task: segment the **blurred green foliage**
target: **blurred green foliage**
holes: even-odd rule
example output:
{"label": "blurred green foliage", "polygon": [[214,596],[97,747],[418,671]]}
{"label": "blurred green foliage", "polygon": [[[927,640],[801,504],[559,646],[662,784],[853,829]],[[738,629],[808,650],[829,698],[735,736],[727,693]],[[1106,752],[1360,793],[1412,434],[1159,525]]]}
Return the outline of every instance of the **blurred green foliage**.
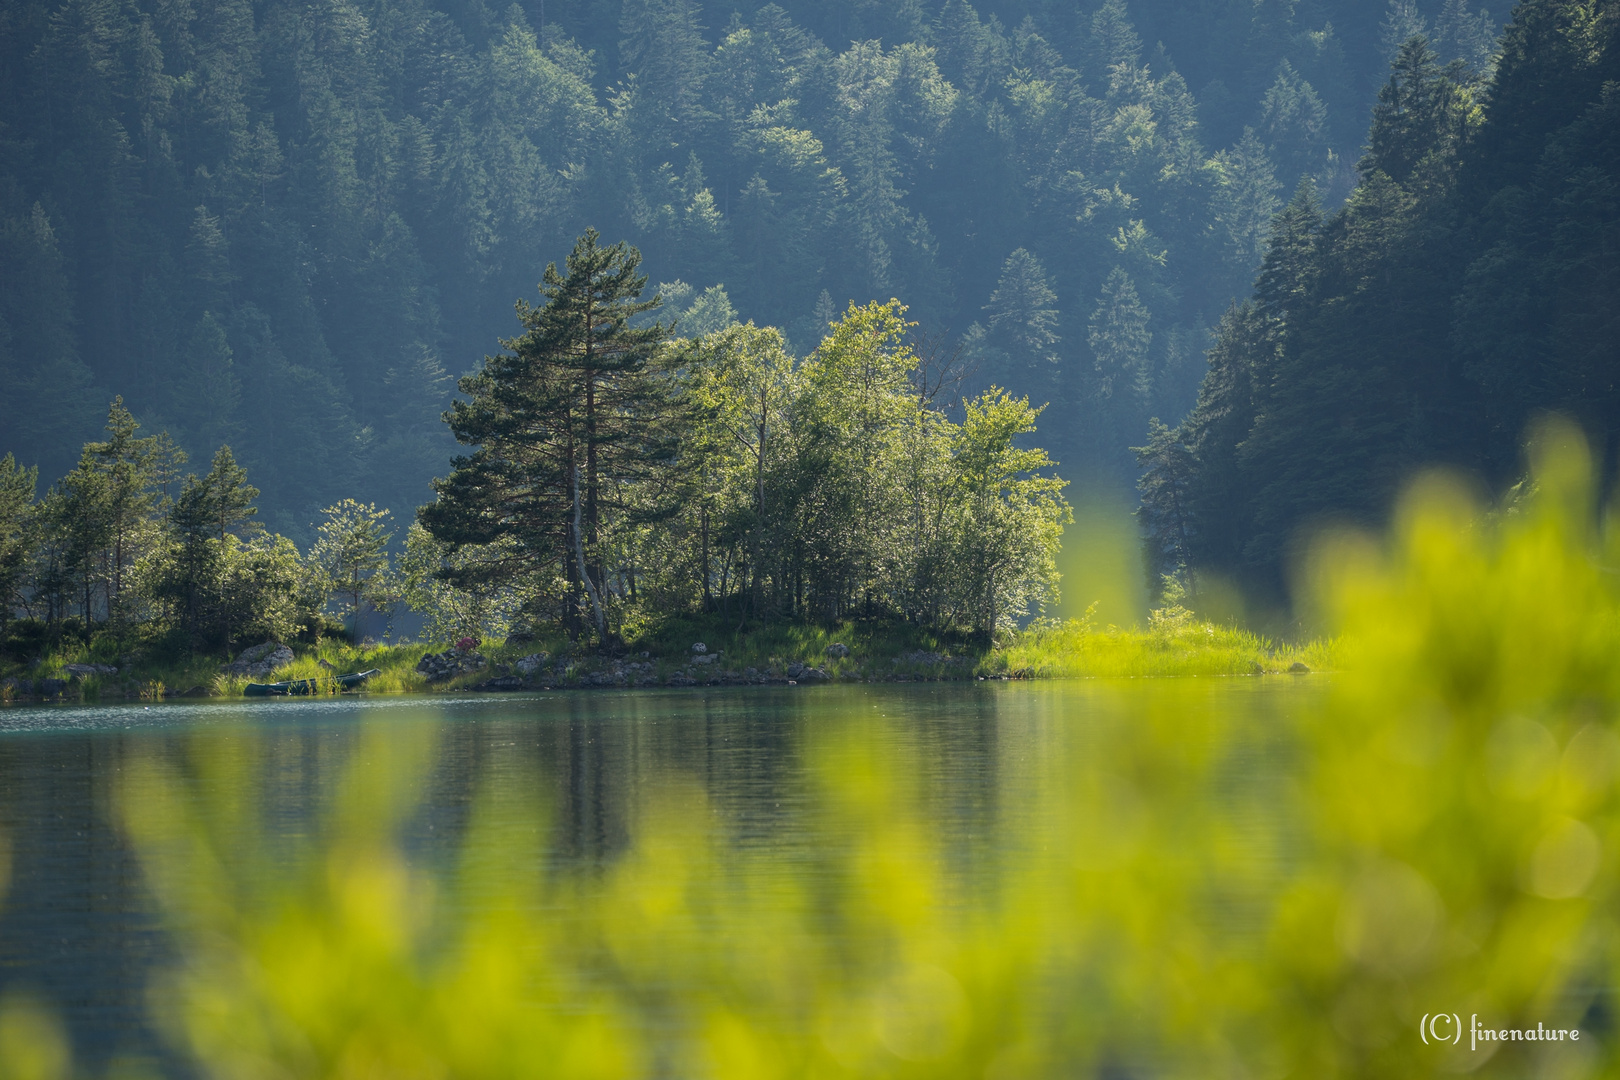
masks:
{"label": "blurred green foliage", "polygon": [[[1320,546],[1310,577],[1323,614],[1341,630],[1346,670],[1327,685],[1189,679],[1095,686],[1116,706],[1077,716],[1055,684],[1030,688],[1052,702],[1039,719],[1048,753],[1006,759],[985,869],[969,874],[942,835],[927,773],[901,732],[853,705],[806,730],[817,844],[788,862],[749,847],[691,782],[678,776],[636,795],[640,815],[628,853],[597,871],[547,862],[546,810],[519,769],[493,767],[452,867],[411,853],[401,838],[436,753],[431,725],[370,727],[315,829],[290,839],[267,828],[266,732],[191,736],[181,760],[148,756],[126,769],[117,805],[181,949],[151,997],[165,1033],[211,1077],[536,1076],[888,1077],[1205,1076],[1413,1077],[1469,1069],[1482,1076],[1597,1076],[1616,1067],[1605,1007],[1615,968],[1616,804],[1620,521],[1600,516],[1590,461],[1577,435],[1555,426],[1537,438],[1528,488],[1489,512],[1459,483],[1432,477],[1412,489],[1388,538],[1342,537]],[[1581,1029],[1581,1042],[1426,1046],[1418,1022],[1438,1010],[1495,1027]],[[47,1022],[21,1026],[15,1001],[0,1018],[0,1047],[11,1075],[66,1076],[63,1045]]]}

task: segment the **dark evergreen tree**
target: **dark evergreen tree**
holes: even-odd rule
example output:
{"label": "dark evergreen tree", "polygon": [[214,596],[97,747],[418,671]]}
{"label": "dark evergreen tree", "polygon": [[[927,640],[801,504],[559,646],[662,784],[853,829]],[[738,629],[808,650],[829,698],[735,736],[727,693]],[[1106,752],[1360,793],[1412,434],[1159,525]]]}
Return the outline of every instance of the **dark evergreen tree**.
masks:
{"label": "dark evergreen tree", "polygon": [[989,374],[998,381],[1043,388],[1048,395],[1052,392],[1057,358],[1054,348],[1060,340],[1056,330],[1059,320],[1055,305],[1057,297],[1039,259],[1025,249],[1019,247],[1006,258],[995,290],[985,306],[990,330],[1017,370]]}
{"label": "dark evergreen tree", "polygon": [[1155,417],[1149,420],[1147,445],[1132,448],[1143,471],[1137,484],[1142,499],[1137,514],[1147,540],[1147,563],[1150,574],[1156,576],[1188,567],[1195,549],[1194,522],[1191,503],[1192,488],[1197,474],[1197,459],[1183,441],[1180,431],[1170,428]]}
{"label": "dark evergreen tree", "polygon": [[0,640],[4,640],[13,612],[26,601],[22,591],[24,575],[36,549],[35,497],[37,488],[37,468],[25,468],[18,465],[13,455],[7,454],[0,462]]}
{"label": "dark evergreen tree", "polygon": [[482,370],[460,381],[468,400],[458,400],[446,418],[457,440],[478,449],[456,460],[450,477],[434,482],[439,499],[419,511],[422,525],[454,550],[474,545],[488,548],[506,541],[498,564],[477,563],[458,571],[458,583],[477,586],[480,575],[509,576],[515,571],[559,574],[570,583],[566,617],[575,628],[580,610],[589,601],[599,635],[606,635],[598,589],[604,585],[599,545],[604,513],[614,508],[618,483],[644,476],[670,458],[673,449],[665,423],[669,407],[655,356],[667,330],[659,323],[633,329],[629,320],[658,306],[658,298],[640,300],[648,279],[639,273],[640,253],[622,243],[603,247],[595,230],[587,230],[568,257],[564,272],[548,265],[541,291],[547,302],[538,308],[520,300],[516,311],[528,332],[502,343],[508,351],[485,359]]}

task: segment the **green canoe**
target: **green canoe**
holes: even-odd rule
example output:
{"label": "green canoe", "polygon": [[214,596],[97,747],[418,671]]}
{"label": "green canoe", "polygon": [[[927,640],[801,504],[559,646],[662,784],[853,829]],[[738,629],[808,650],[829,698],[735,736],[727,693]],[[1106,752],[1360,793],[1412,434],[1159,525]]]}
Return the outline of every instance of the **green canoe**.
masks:
{"label": "green canoe", "polygon": [[298,680],[266,684],[248,683],[243,691],[245,696],[309,696],[357,688],[371,677],[379,673],[378,668],[366,671],[339,676]]}

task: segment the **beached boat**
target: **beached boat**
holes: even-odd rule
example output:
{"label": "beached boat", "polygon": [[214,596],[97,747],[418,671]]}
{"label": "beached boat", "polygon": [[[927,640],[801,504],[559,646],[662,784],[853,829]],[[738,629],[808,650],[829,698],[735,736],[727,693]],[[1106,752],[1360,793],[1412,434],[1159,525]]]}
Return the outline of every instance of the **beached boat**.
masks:
{"label": "beached boat", "polygon": [[367,671],[342,675],[265,684],[259,683],[248,683],[244,689],[244,696],[311,696],[358,688],[371,677],[379,673],[378,668]]}

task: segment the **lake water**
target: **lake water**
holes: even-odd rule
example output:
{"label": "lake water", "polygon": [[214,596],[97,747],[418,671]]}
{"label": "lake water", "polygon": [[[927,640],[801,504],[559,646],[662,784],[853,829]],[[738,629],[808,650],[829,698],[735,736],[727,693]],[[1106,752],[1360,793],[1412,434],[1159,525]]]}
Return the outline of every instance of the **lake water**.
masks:
{"label": "lake water", "polygon": [[[518,868],[535,866],[552,885],[541,900],[554,957],[567,954],[573,995],[622,992],[615,1008],[663,1075],[682,1074],[666,1055],[687,1036],[680,1003],[734,994],[737,1011],[776,991],[735,992],[753,953],[802,940],[802,951],[768,963],[813,965],[843,949],[854,955],[802,979],[832,986],[879,948],[914,956],[886,983],[912,1005],[880,1014],[872,1038],[903,1060],[932,1060],[926,1016],[943,1016],[939,1047],[970,1056],[981,1036],[952,1034],[950,1017],[1002,1000],[983,958],[1012,958],[1031,940],[1041,978],[1080,980],[1054,1000],[1094,1001],[1102,1030],[1064,1034],[1070,1046],[1109,1043],[1108,1017],[1157,1006],[1130,998],[1183,962],[1205,973],[1195,999],[1225,1008],[1223,983],[1255,965],[1277,932],[1277,897],[1318,853],[1299,794],[1310,775],[1298,735],[1322,707],[1329,681],[1313,678],[829,687],[12,708],[0,711],[0,827],[10,847],[10,885],[0,915],[0,982],[32,994],[65,1021],[79,1062],[98,1075],[115,1057],[143,1060],[172,1076],[188,1072],[153,1016],[185,1007],[163,980],[219,917],[194,899],[231,881],[237,907],[308,870],[313,853],[353,849],[373,816],[423,882],[437,881],[435,926],[452,927],[482,910]],[[159,840],[132,841],[131,826],[175,816],[166,799],[181,799],[213,855],[161,855]],[[677,917],[649,897],[677,878],[688,909]],[[1323,1020],[1393,1039],[1376,1008],[1367,1018]],[[493,853],[496,876],[467,872],[472,848]],[[859,1056],[824,1031],[816,1052]],[[759,1005],[769,1027],[797,1005]],[[570,952],[570,937],[615,940]],[[976,935],[994,942],[976,954],[961,944]],[[663,929],[637,940],[639,922]]]}

